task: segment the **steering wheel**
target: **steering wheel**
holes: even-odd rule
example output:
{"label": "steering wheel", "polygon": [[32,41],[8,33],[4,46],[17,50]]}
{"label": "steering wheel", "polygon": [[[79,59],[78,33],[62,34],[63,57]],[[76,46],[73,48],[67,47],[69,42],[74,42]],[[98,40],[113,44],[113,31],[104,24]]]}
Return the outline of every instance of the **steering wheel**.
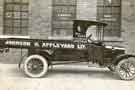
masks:
{"label": "steering wheel", "polygon": [[92,43],[96,45],[100,45],[99,46],[103,45],[101,41],[96,41],[91,39],[92,35],[91,33],[87,38],[87,42]]}
{"label": "steering wheel", "polygon": [[[88,42],[93,42],[92,38],[91,40],[92,34],[90,34],[87,38],[87,40]],[[91,41],[89,41],[89,40],[90,40]]]}

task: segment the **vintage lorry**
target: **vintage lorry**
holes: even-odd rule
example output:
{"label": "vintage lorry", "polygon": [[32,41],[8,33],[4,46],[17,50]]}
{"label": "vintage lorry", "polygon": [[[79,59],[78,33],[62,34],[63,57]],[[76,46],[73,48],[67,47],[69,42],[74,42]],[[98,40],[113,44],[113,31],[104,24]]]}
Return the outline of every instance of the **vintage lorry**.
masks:
{"label": "vintage lorry", "polygon": [[[116,46],[111,46],[105,45],[104,40],[104,27],[108,24],[101,22],[96,21],[80,20],[73,20],[73,38],[70,40],[55,40],[46,39],[48,40],[37,39],[16,38],[11,37],[9,38],[1,38],[0,41],[0,46],[2,50],[7,51],[11,48],[22,49],[27,49],[28,51],[27,57],[25,59],[21,59],[20,63],[19,64],[23,65],[23,70],[25,74],[29,77],[36,78],[42,77],[47,74],[48,69],[50,66],[63,64],[76,63],[88,62],[89,66],[89,62],[97,64],[102,67],[106,67],[111,71],[116,73],[121,79],[126,80],[131,80],[135,78],[135,55],[130,55],[125,53],[125,48]],[[97,26],[95,27],[99,29],[96,32],[97,39],[96,40],[92,40],[92,34],[90,34],[86,37],[87,30],[92,26]]]}

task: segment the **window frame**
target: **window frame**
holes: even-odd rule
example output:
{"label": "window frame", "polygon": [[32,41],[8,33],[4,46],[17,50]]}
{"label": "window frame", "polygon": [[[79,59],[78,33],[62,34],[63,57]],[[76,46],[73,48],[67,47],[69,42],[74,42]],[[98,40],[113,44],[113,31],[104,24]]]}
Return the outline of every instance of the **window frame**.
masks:
{"label": "window frame", "polygon": [[[111,28],[110,34],[111,34],[111,32],[114,32],[114,33],[112,33],[112,35],[109,35],[109,32],[108,35],[106,33],[104,37],[105,39],[110,38],[110,40],[115,40],[118,41],[122,39],[121,20],[122,19],[121,14],[122,12],[121,12],[122,11],[121,8],[122,8],[122,3],[121,3],[123,1],[119,0],[118,2],[120,3],[117,3],[113,1],[116,1],[116,0],[112,0],[112,3],[108,4],[105,2],[106,0],[103,0],[101,1],[101,0],[97,0],[101,2],[103,1],[103,3],[102,4],[99,4],[99,2],[97,2],[97,20],[99,20],[99,21],[108,22],[106,20],[100,20],[100,19],[112,19],[112,21],[109,22],[111,23],[111,27],[110,27]],[[119,26],[117,28],[118,31],[116,31],[117,32],[117,34],[114,34],[115,33],[114,29],[116,29],[114,26],[114,24],[118,23],[118,25],[115,26]],[[108,9],[111,9],[111,13],[106,13],[106,11],[104,11],[104,9],[106,9],[108,7]],[[111,17],[105,17],[105,15],[111,15]],[[116,19],[116,21],[113,21],[113,18],[115,18]],[[103,8],[103,10],[102,11],[99,11],[99,9],[102,9]],[[116,11],[112,11],[117,9],[117,12]],[[104,32],[108,32],[108,31],[104,31]],[[116,39],[113,39],[116,38]],[[105,3],[103,4],[103,3]],[[105,28],[107,28],[105,27]],[[114,34],[114,35],[113,34]],[[109,36],[108,36],[109,35]]]}
{"label": "window frame", "polygon": [[[4,0],[3,5],[4,6],[3,11],[3,34],[6,35],[21,35],[23,36],[28,35],[29,23],[29,0]],[[11,24],[8,23],[7,25],[7,21],[8,21],[11,20]],[[25,22],[25,27],[23,23],[25,21],[27,21],[27,26]],[[27,12],[27,16],[23,16],[23,12],[24,13],[26,14]],[[8,17],[6,14],[8,14],[8,13],[12,14]],[[25,11],[23,8],[24,6],[27,7],[27,11],[25,7]],[[7,8],[9,6],[12,8]],[[11,2],[8,2],[9,1]]]}

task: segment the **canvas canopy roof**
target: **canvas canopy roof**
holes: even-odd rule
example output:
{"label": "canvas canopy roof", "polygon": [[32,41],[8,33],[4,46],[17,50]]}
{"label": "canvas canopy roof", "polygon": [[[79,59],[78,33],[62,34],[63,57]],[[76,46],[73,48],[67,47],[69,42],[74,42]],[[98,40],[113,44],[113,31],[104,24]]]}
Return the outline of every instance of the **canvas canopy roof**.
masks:
{"label": "canvas canopy roof", "polygon": [[107,24],[102,22],[96,21],[84,20],[73,20],[74,22],[74,24],[82,26],[82,25],[89,26],[93,25],[102,26],[107,26]]}

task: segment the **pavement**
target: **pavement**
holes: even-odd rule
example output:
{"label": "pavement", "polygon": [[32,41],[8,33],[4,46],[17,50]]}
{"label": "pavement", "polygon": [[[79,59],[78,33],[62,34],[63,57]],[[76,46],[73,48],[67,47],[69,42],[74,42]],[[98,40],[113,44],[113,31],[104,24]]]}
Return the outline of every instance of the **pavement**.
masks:
{"label": "pavement", "polygon": [[16,64],[0,64],[0,90],[135,90],[135,80],[130,81],[126,81],[120,80],[118,76],[115,74],[111,72],[106,68],[100,69],[102,68],[88,67],[84,65],[83,66],[79,65],[65,65],[57,66],[53,67],[53,69],[49,71],[46,77],[40,78],[30,78],[26,77],[22,71],[18,69],[18,65]]}

